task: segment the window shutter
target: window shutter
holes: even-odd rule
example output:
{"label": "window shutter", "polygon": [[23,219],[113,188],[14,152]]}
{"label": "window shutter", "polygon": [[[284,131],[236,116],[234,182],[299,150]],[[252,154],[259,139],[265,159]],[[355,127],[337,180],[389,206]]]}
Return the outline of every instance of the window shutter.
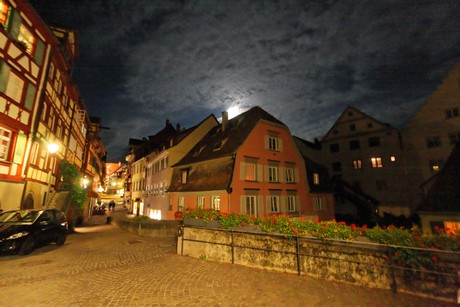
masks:
{"label": "window shutter", "polygon": [[265,141],[265,149],[269,149],[269,137],[267,134],[264,139]]}
{"label": "window shutter", "polygon": [[286,196],[280,196],[280,212],[282,213],[286,213],[288,211],[286,205]]}
{"label": "window shutter", "polygon": [[268,196],[266,196],[266,214],[270,214],[273,212],[271,212],[270,197]]}
{"label": "window shutter", "polygon": [[11,16],[10,23],[8,27],[8,33],[15,39],[17,39],[19,35],[19,28],[21,24],[22,21],[20,16],[18,12],[14,9],[11,9]]}
{"label": "window shutter", "polygon": [[27,87],[27,89],[25,101],[25,107],[30,110],[31,110],[33,105],[36,92],[36,89],[34,85],[30,83],[29,83]]}
{"label": "window shutter", "polygon": [[23,155],[25,150],[26,144],[26,135],[22,133],[19,133],[17,137],[17,140],[16,147],[14,155],[13,162],[17,164],[22,164]]}
{"label": "window shutter", "polygon": [[244,162],[240,162],[240,180],[244,181],[245,179],[245,169],[246,163]]}
{"label": "window shutter", "polygon": [[0,66],[1,64],[0,71],[0,91],[4,93],[6,93],[6,90],[10,72],[10,68],[5,62],[1,61],[0,62]]}
{"label": "window shutter", "polygon": [[242,194],[240,197],[240,213],[245,214],[246,214],[245,198],[244,194],[243,196]]}
{"label": "window shutter", "polygon": [[43,42],[40,38],[37,38],[36,43],[35,51],[34,55],[35,61],[36,59],[37,64],[42,65],[43,61],[45,46]]}
{"label": "window shutter", "polygon": [[264,215],[265,213],[265,211],[263,209],[263,198],[260,194],[258,197],[257,195],[257,209],[256,216],[258,216],[259,217]]}
{"label": "window shutter", "polygon": [[280,137],[278,140],[279,146],[279,151],[283,151],[283,141]]}
{"label": "window shutter", "polygon": [[268,166],[266,165],[264,165],[264,181],[268,182],[269,180],[269,173]]}
{"label": "window shutter", "polygon": [[257,164],[257,181],[262,182],[263,180],[263,166],[259,164]]}
{"label": "window shutter", "polygon": [[283,167],[278,167],[278,171],[279,175],[278,173],[279,178],[278,178],[280,183],[284,183],[285,181],[285,176],[286,178],[285,173],[286,169]]}
{"label": "window shutter", "polygon": [[299,178],[299,171],[297,167],[295,168],[294,169],[294,182],[297,183],[300,181]]}

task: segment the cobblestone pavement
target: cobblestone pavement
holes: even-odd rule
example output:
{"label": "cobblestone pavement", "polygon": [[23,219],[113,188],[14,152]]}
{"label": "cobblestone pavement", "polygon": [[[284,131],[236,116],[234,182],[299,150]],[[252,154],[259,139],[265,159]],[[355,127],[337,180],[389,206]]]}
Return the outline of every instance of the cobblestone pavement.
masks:
{"label": "cobblestone pavement", "polygon": [[93,216],[89,224],[77,229],[76,233],[69,235],[65,245],[59,247],[53,244],[36,249],[32,254],[23,257],[12,255],[0,257],[0,306],[200,306],[419,306],[456,306],[456,305],[388,291],[365,288],[306,277],[207,261],[176,255],[174,239],[160,238],[140,237],[123,230],[114,225],[106,225],[106,216]]}

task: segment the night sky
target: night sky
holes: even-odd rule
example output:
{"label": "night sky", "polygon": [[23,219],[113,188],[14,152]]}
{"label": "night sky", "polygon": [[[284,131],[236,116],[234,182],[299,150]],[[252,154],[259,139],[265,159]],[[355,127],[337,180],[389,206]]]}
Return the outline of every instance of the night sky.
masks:
{"label": "night sky", "polygon": [[74,78],[91,116],[101,117],[103,126],[111,127],[101,133],[110,162],[124,161],[129,138],[142,138],[154,134],[164,127],[166,119],[187,128],[197,124],[211,113],[219,119],[222,111],[230,109],[230,119],[237,110],[243,111],[258,105],[285,123],[295,135],[311,141],[315,138],[321,139],[345,108],[351,105],[383,122],[402,128],[418,108],[436,88],[454,64],[460,61],[460,1],[388,1],[384,0],[366,1],[235,1],[76,0],[29,0],[47,23],[78,29],[80,56],[76,63]]}

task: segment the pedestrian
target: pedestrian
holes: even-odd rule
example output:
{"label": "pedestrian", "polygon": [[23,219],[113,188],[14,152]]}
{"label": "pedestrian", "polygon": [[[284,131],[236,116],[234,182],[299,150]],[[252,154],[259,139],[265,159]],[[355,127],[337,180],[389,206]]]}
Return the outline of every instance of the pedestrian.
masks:
{"label": "pedestrian", "polygon": [[115,208],[115,203],[112,199],[111,202],[109,204],[109,210],[114,210]]}

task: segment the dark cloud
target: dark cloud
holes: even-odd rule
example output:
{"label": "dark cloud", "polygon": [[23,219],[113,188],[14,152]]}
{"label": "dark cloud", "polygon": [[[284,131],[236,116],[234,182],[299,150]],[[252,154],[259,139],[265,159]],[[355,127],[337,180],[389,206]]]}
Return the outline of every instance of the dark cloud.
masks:
{"label": "dark cloud", "polygon": [[[75,77],[90,111],[102,117],[104,125],[113,128],[102,135],[111,159],[120,159],[125,153],[129,137],[140,138],[154,133],[163,127],[167,118],[184,126],[193,126],[212,112],[218,117],[222,111],[236,105],[243,109],[259,105],[288,125],[294,134],[309,139],[323,136],[347,105],[354,105],[380,120],[401,128],[418,107],[437,86],[453,63],[460,59],[460,1],[208,1],[99,0],[89,1],[61,0],[53,9],[38,8],[52,21],[78,28],[80,32],[81,59],[77,63]],[[36,0],[32,4],[48,2]]]}

